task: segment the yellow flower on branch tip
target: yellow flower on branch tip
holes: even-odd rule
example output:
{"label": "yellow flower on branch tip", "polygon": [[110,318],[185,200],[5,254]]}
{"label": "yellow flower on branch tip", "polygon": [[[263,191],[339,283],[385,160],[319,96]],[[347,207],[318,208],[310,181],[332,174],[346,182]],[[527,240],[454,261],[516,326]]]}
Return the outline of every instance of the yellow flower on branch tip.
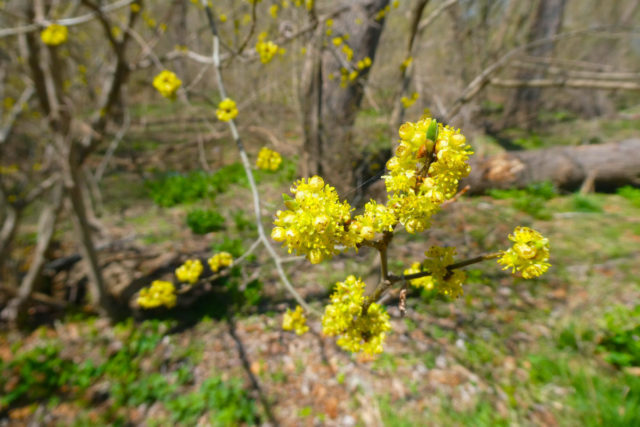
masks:
{"label": "yellow flower on branch tip", "polygon": [[57,24],[51,24],[41,32],[41,40],[46,44],[50,46],[57,46],[64,43],[68,40],[68,28],[65,26]]}
{"label": "yellow flower on branch tip", "polygon": [[409,233],[421,232],[429,227],[430,217],[437,212],[444,201],[456,196],[459,180],[468,175],[470,168],[467,161],[472,152],[466,142],[465,137],[457,130],[439,123],[434,119],[425,117],[415,123],[409,122],[402,125],[399,130],[400,142],[393,156],[387,163],[388,174],[384,176],[387,191],[391,196],[388,204]]}
{"label": "yellow flower on branch tip", "polygon": [[335,291],[331,296],[331,304],[327,305],[322,319],[323,333],[329,336],[338,336],[337,344],[344,349],[351,352],[363,352],[370,355],[381,353],[386,334],[391,328],[388,315],[384,307],[374,302],[370,305],[366,314],[362,315],[362,308],[364,301],[364,295],[365,283],[360,279],[350,274],[345,281],[336,283]]}
{"label": "yellow flower on branch tip", "polygon": [[301,306],[297,306],[294,312],[288,309],[283,318],[282,326],[283,330],[291,331],[295,331],[296,335],[302,335],[307,332],[309,328],[306,324],[306,317],[304,316],[304,312]]}
{"label": "yellow flower on branch tip", "polygon": [[163,306],[170,308],[176,305],[175,286],[170,282],[157,280],[152,282],[150,288],[142,288],[137,299],[137,303],[141,308],[148,309]]}
{"label": "yellow flower on branch tip", "polygon": [[502,257],[498,259],[498,263],[504,265],[503,269],[512,269],[512,273],[521,272],[523,278],[528,279],[540,276],[547,271],[550,266],[548,262],[550,249],[548,239],[538,232],[528,227],[516,227],[513,234],[509,234],[509,239],[514,243],[512,247],[503,253]]}
{"label": "yellow flower on branch tip", "polygon": [[275,241],[282,242],[288,246],[289,253],[294,252],[307,256],[310,262],[314,264],[330,258],[345,248],[354,247],[363,240],[351,225],[347,226],[351,219],[350,214],[352,208],[346,201],[341,202],[335,188],[329,185],[325,185],[324,180],[317,175],[308,179],[302,179],[293,184],[291,191],[295,198],[284,194],[286,210],[277,211],[271,236]]}
{"label": "yellow flower on branch tip", "polygon": [[238,110],[235,101],[229,98],[226,98],[220,102],[216,111],[216,114],[219,120],[225,122],[229,121],[233,119],[238,116]]}
{"label": "yellow flower on branch tip", "polygon": [[181,87],[182,81],[178,78],[176,74],[168,70],[163,70],[154,78],[153,83],[154,88],[164,97],[171,99],[175,98],[177,90]]}
{"label": "yellow flower on branch tip", "polygon": [[191,284],[195,284],[198,280],[203,270],[203,266],[201,261],[197,259],[193,260],[189,259],[174,272],[179,281],[183,282],[187,282]]}
{"label": "yellow flower on branch tip", "polygon": [[227,252],[221,252],[216,254],[209,258],[208,263],[211,269],[214,273],[219,271],[221,268],[231,266],[233,262],[233,258],[231,254]]}
{"label": "yellow flower on branch tip", "polygon": [[279,167],[282,161],[281,155],[277,152],[266,147],[263,147],[260,151],[256,162],[256,166],[260,169],[265,170],[276,171]]}

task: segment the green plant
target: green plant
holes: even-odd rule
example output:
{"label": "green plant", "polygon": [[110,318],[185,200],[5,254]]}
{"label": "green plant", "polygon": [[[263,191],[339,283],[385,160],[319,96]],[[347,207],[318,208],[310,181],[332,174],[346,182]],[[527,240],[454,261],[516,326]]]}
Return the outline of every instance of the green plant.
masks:
{"label": "green plant", "polygon": [[244,249],[242,240],[238,239],[231,239],[224,235],[222,242],[214,242],[212,245],[212,250],[215,252],[227,252],[231,254],[235,258],[240,256],[244,253]]}
{"label": "green plant", "polygon": [[186,222],[193,233],[201,235],[224,229],[225,219],[221,214],[216,211],[208,209],[194,209],[187,214]]}
{"label": "green plant", "polygon": [[257,227],[252,219],[247,217],[246,212],[240,209],[234,212],[232,217],[238,232],[249,231],[255,231]]}
{"label": "green plant", "polygon": [[0,412],[14,404],[24,403],[51,398],[57,395],[70,393],[88,387],[93,379],[100,371],[89,362],[78,365],[71,360],[60,356],[61,349],[58,344],[48,343],[18,354],[14,359],[6,363],[0,361],[0,371],[2,375],[0,379]]}
{"label": "green plant", "polygon": [[147,181],[146,186],[153,201],[158,205],[162,207],[171,207],[179,204],[190,203],[207,198],[215,198],[216,195],[227,190],[231,184],[235,184],[247,186],[248,182],[240,163],[236,163],[222,167],[214,173],[210,174],[203,171],[194,171],[184,174],[173,172],[167,174],[156,179]]}
{"label": "green plant", "polygon": [[614,365],[623,367],[628,366],[640,366],[640,304],[632,308],[628,308],[624,306],[619,306],[615,307],[605,315],[604,320],[606,327],[605,335],[599,342],[598,349],[605,353],[605,360]]}
{"label": "green plant", "polygon": [[547,384],[552,383],[560,386],[569,387],[571,391],[565,398],[570,410],[572,422],[582,425],[591,426],[621,426],[638,425],[640,421],[640,378],[630,375],[623,374],[617,375],[605,375],[589,371],[574,361],[565,357],[536,355],[532,355],[528,358],[531,364],[530,374],[532,382],[536,384]]}
{"label": "green plant", "polygon": [[631,186],[625,186],[617,189],[617,194],[623,197],[631,202],[633,206],[640,208],[640,188],[636,188]]}
{"label": "green plant", "polygon": [[574,194],[572,197],[572,201],[573,209],[578,212],[593,213],[598,213],[603,211],[601,204],[597,199],[590,195]]}
{"label": "green plant", "polygon": [[513,207],[527,213],[537,219],[551,219],[551,214],[546,206],[546,202],[556,196],[557,192],[552,182],[544,181],[546,182],[535,183],[528,186],[524,189],[513,189],[505,190],[495,189],[489,190],[488,194],[495,199],[512,199],[512,203]]}
{"label": "green plant", "polygon": [[189,425],[194,425],[202,414],[208,411],[210,415],[210,423],[216,426],[233,426],[243,422],[250,425],[256,424],[258,417],[257,409],[252,399],[239,380],[235,379],[224,381],[218,377],[211,377],[204,381],[198,391],[176,396],[166,402],[166,406],[170,413],[173,421]]}

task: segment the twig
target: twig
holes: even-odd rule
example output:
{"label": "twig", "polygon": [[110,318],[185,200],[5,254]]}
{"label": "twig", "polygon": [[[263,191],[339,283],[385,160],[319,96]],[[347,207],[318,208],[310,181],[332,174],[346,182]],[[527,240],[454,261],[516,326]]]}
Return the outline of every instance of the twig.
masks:
{"label": "twig", "polygon": [[[295,298],[299,305],[309,313],[320,314],[309,306],[291,284],[282,266],[282,261],[272,246],[264,230],[262,222],[262,216],[260,212],[260,200],[255,181],[248,157],[241,140],[234,120],[228,120],[228,125],[240,155],[241,161],[251,189],[253,199],[254,211],[259,237],[264,246],[273,260],[282,282],[287,290]],[[201,0],[201,3],[205,10],[209,24],[213,37],[213,52],[212,56],[217,83],[221,98],[227,97],[221,71],[219,50],[220,46],[220,42],[211,8],[206,0]]]}
{"label": "twig", "polygon": [[95,182],[100,182],[109,163],[119,144],[122,140],[129,129],[130,125],[130,115],[128,109],[125,109],[124,116],[124,122],[111,142],[104,157],[95,172],[94,176]]}
{"label": "twig", "polygon": [[[120,0],[106,6],[101,7],[99,12],[95,11],[87,14],[76,17],[57,20],[55,23],[66,26],[73,26],[88,22],[95,18],[100,13],[106,13],[114,11],[127,6],[134,2],[136,0]],[[20,27],[10,28],[0,30],[0,38],[15,35],[23,34],[39,30],[39,29],[54,22],[46,19],[42,19],[36,23]]]}

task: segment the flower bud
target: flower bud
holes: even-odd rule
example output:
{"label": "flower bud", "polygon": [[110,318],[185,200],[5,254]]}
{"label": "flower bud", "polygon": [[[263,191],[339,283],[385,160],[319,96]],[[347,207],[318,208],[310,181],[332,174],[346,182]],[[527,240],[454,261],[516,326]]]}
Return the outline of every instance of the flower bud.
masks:
{"label": "flower bud", "polygon": [[410,140],[415,132],[415,129],[413,124],[407,122],[400,126],[399,131],[399,135],[402,140]]}
{"label": "flower bud", "polygon": [[280,227],[276,227],[271,231],[271,236],[274,241],[281,242],[285,240],[286,238],[286,233],[284,229]]}
{"label": "flower bud", "polygon": [[375,231],[372,227],[368,226],[363,226],[361,231],[360,234],[363,239],[368,240],[373,240],[375,237]]}
{"label": "flower bud", "polygon": [[466,141],[466,139],[464,135],[460,134],[454,134],[451,138],[451,142],[455,145],[459,146],[464,144]]}
{"label": "flower bud", "polygon": [[520,256],[525,259],[530,259],[535,257],[537,252],[537,250],[533,247],[525,243],[517,243],[513,245],[513,247],[514,251]]}
{"label": "flower bud", "polygon": [[313,191],[320,191],[324,185],[324,181],[321,177],[317,176],[314,176],[309,179],[309,185]]}
{"label": "flower bud", "polygon": [[322,253],[318,250],[311,250],[308,255],[308,257],[309,261],[313,264],[317,264],[321,262],[322,260]]}
{"label": "flower bud", "polygon": [[330,218],[326,215],[319,215],[314,219],[313,223],[315,228],[317,232],[322,233],[326,228],[329,224]]}

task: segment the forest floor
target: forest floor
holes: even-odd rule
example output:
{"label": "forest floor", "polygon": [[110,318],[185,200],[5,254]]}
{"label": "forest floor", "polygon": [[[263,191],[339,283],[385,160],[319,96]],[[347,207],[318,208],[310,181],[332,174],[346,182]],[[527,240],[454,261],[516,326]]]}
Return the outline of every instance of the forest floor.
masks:
{"label": "forest floor", "polygon": [[[291,425],[471,425],[638,425],[640,419],[640,190],[628,188],[615,194],[558,194],[553,187],[543,184],[524,190],[494,192],[486,196],[461,199],[435,216],[432,230],[418,235],[399,234],[391,246],[390,269],[398,274],[432,245],[457,246],[460,259],[508,246],[507,236],[517,224],[534,227],[550,239],[553,267],[539,280],[516,279],[492,262],[469,269],[463,296],[455,301],[413,289],[409,294],[406,317],[402,318],[393,295],[387,303],[393,329],[385,344],[385,353],[371,360],[342,352],[331,338],[321,336],[319,320],[310,320],[311,332],[300,337],[281,329],[282,312],[295,304],[281,287],[269,258],[259,249],[230,280],[217,281],[207,290],[186,292],[173,311],[136,312],[135,319],[113,326],[87,308],[57,312],[35,305],[28,330],[0,332],[0,425],[46,424],[51,425],[231,425],[257,423]],[[154,279],[172,280],[174,268],[190,256],[205,259],[214,251],[226,250],[239,255],[257,238],[249,206],[250,195],[238,166],[228,162],[216,180],[204,183],[204,196],[185,201],[182,184],[192,188],[201,185],[202,176],[182,173],[187,183],[167,180],[166,170],[182,172],[198,168],[176,159],[166,166],[171,155],[186,156],[179,148],[168,152],[150,140],[131,147],[133,159],[142,151],[165,162],[163,170],[153,170],[149,161],[126,162],[127,151],[114,161],[117,171],[106,176],[103,184],[105,239],[124,242],[101,252],[107,278],[119,292],[134,292]],[[297,290],[320,311],[335,283],[352,273],[375,284],[380,266],[375,253],[365,248],[314,266],[293,257],[285,266]],[[265,227],[269,230],[271,219],[295,175],[295,161],[290,156],[279,173],[258,173]],[[49,293],[60,299],[81,298],[85,275],[80,263],[52,278]],[[187,214],[197,208],[216,211],[222,215],[222,230],[197,236],[184,224]],[[54,256],[73,254],[71,239],[62,234]],[[526,137],[521,144],[546,145],[545,136]],[[625,124],[616,129],[624,136],[638,132]],[[33,241],[33,233],[24,233],[23,242]],[[576,135],[554,129],[558,135]]]}

